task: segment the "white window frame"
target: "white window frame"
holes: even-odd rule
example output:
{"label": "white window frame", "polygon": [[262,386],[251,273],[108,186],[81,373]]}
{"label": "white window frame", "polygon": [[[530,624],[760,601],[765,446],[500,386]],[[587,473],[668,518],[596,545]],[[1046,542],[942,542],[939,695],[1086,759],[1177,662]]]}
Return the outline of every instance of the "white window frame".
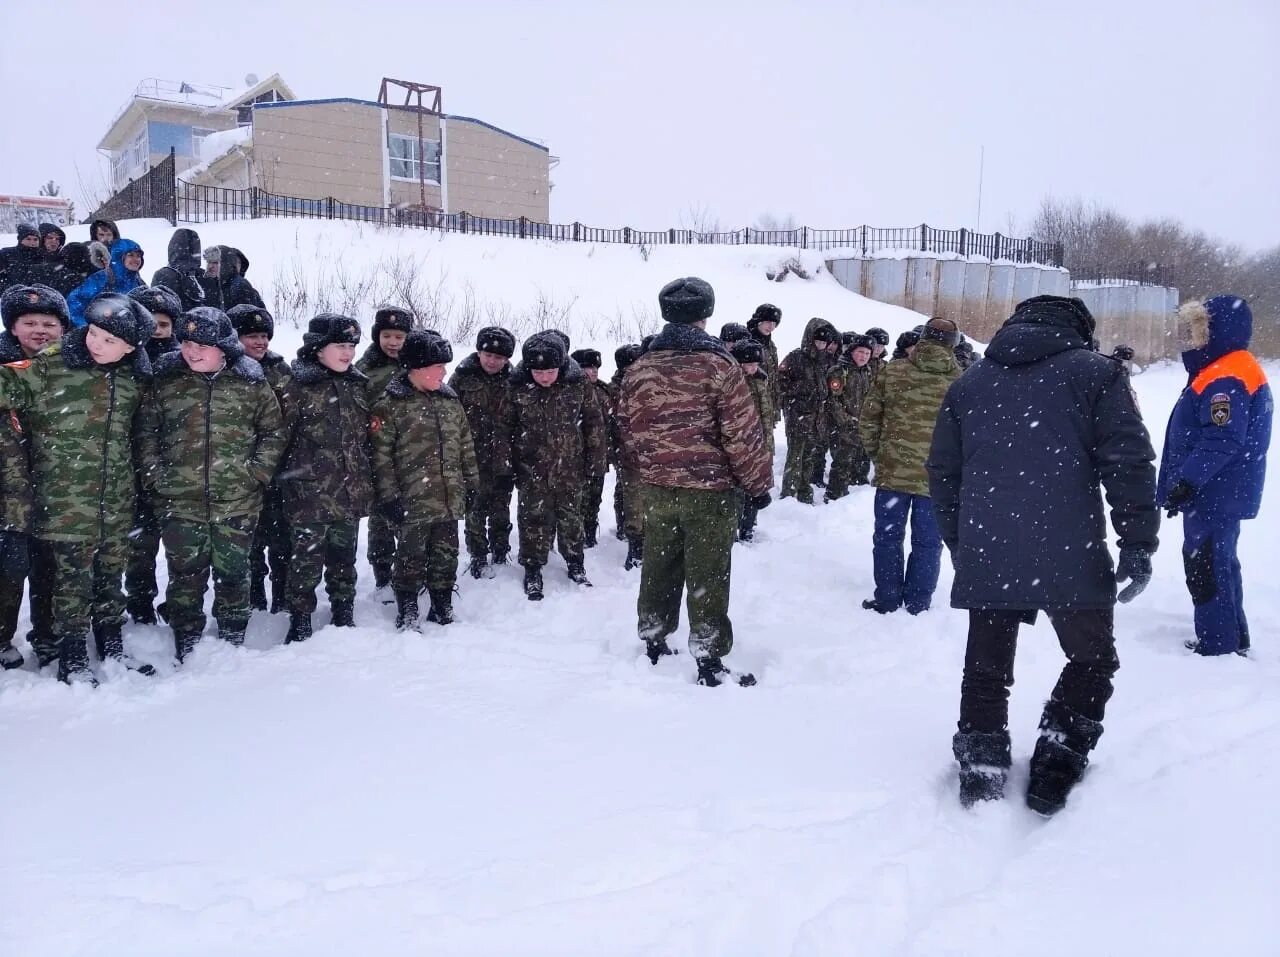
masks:
{"label": "white window frame", "polygon": [[[387,138],[388,170],[391,179],[406,182],[419,182],[419,162],[418,149],[420,141],[416,135],[389,132]],[[434,161],[426,163],[426,181],[435,185],[440,185],[440,144],[433,140],[425,140],[421,142],[429,152],[434,146]],[[406,155],[398,156],[392,154],[391,143],[398,140],[407,146]],[[398,164],[407,173],[403,174],[395,172]]]}
{"label": "white window frame", "polygon": [[128,148],[129,161],[127,165],[129,170],[128,176],[132,176],[134,171],[146,170],[149,158],[148,149],[148,137],[146,125],[142,129]]}

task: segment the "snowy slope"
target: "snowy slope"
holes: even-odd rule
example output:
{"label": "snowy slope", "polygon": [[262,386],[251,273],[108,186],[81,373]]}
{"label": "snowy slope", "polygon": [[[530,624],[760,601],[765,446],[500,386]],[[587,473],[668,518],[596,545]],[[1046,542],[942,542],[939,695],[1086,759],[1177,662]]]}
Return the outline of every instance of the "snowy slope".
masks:
{"label": "snowy slope", "polygon": [[[1014,799],[970,814],[957,807],[951,754],[966,618],[946,607],[947,566],[934,612],[880,619],[857,608],[870,591],[871,492],[814,510],[786,501],[763,512],[758,542],[735,553],[733,663],[761,678],[756,689],[696,687],[687,654],[651,669],[633,636],[637,573],[621,571],[624,547],[610,536],[587,556],[594,589],[574,590],[553,557],[545,602],[524,601],[515,567],[489,581],[460,580],[459,624],[410,638],[391,632],[393,609],[373,603],[364,564],[356,630],[329,629],[323,599],[311,643],[281,647],[286,621],[257,613],[243,651],[206,639],[186,668],[172,674],[164,629],[129,627],[129,649],[161,667],[159,679],[112,673],[95,692],[26,671],[0,675],[0,765],[7,825],[0,846],[0,955],[559,955],[1132,954],[1276,954],[1280,928],[1275,899],[1280,833],[1273,808],[1280,734],[1280,596],[1267,567],[1278,507],[1274,482],[1260,519],[1246,525],[1241,547],[1256,650],[1254,658],[1196,659],[1181,648],[1190,622],[1174,523],[1165,528],[1154,582],[1136,604],[1117,611],[1122,667],[1102,740],[1087,779],[1055,820],[1039,820],[1018,801],[1041,705],[1062,662],[1048,624],[1025,630],[1013,699]],[[594,302],[650,288],[669,274],[701,272],[736,309],[769,297],[794,316],[845,302],[860,327],[900,316],[819,283],[767,284],[742,260],[697,251],[653,270],[632,251],[628,269],[601,269],[614,291],[581,272],[573,290]],[[1157,443],[1183,376],[1165,366],[1134,379]],[[508,291],[542,266],[520,263],[541,253],[496,251],[492,287]],[[467,244],[447,245],[452,276],[490,261]],[[232,231],[209,231],[209,241],[237,240],[257,266],[275,256]]]}

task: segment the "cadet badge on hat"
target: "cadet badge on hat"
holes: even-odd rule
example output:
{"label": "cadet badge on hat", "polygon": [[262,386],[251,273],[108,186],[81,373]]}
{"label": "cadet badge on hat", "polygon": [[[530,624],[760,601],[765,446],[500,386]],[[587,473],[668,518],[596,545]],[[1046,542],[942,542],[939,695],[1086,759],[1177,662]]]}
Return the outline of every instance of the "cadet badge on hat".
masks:
{"label": "cadet badge on hat", "polygon": [[190,319],[187,324],[186,331],[189,334],[194,334],[197,330],[198,326],[196,321]]}
{"label": "cadet badge on hat", "polygon": [[37,292],[27,292],[27,298],[29,302],[34,303],[38,303],[40,298]]}
{"label": "cadet badge on hat", "polygon": [[1224,393],[1212,395],[1210,402],[1210,419],[1216,426],[1224,426],[1230,422],[1231,411],[1230,396]]}

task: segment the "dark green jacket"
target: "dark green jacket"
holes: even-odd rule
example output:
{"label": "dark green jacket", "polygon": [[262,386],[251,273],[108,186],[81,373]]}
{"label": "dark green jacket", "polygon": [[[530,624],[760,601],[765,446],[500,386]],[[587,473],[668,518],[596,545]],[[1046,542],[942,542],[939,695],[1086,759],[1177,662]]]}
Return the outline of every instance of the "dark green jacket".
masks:
{"label": "dark green jacket", "polygon": [[558,380],[550,387],[539,386],[521,362],[512,375],[501,428],[495,445],[494,466],[496,475],[513,475],[519,484],[571,490],[580,488],[585,479],[604,476],[606,468],[604,421],[598,402],[587,393],[588,384],[577,362],[568,358],[561,368]]}
{"label": "dark green jacket", "polygon": [[127,536],[132,527],[135,497],[132,446],[134,418],[145,388],[145,380],[127,360],[109,367],[96,364],[85,346],[85,329],[74,330],[32,359],[0,367],[0,407],[17,413],[30,438],[34,504],[33,534],[42,539],[71,542],[100,541]]}
{"label": "dark green jacket", "polygon": [[364,354],[354,365],[357,369],[368,377],[368,386],[371,403],[376,404],[381,397],[383,392],[395,376],[403,370],[399,362],[386,355],[376,341],[368,346]]}
{"label": "dark green jacket", "polygon": [[807,323],[800,347],[788,354],[781,364],[778,372],[779,388],[789,434],[823,436],[827,434],[830,421],[827,402],[830,396],[828,376],[833,361],[829,353],[816,351],[814,345],[816,333],[820,330],[835,331],[832,323],[820,318],[813,318]]}
{"label": "dark green jacket", "polygon": [[16,412],[10,411],[0,414],[0,530],[11,532],[31,533],[34,511],[33,485],[26,439]]}
{"label": "dark green jacket", "polygon": [[447,385],[435,392],[422,392],[412,386],[406,373],[393,378],[373,410],[372,443],[376,495],[379,502],[399,501],[404,506],[406,523],[431,523],[464,519],[466,492],[479,489],[479,474],[467,417],[456,392]]}
{"label": "dark green jacket", "polygon": [[494,447],[509,386],[511,370],[510,363],[499,372],[491,375],[483,371],[476,353],[472,353],[458,364],[449,381],[449,385],[457,394],[466,413],[480,473],[486,484],[494,474]]}
{"label": "dark green jacket", "polygon": [[192,521],[214,523],[241,516],[256,515],[261,509],[264,490],[274,476],[287,442],[280,406],[257,361],[240,356],[217,373],[208,375],[192,372],[178,352],[164,356],[157,364],[153,386],[139,415],[138,454],[144,488],[157,494],[161,514]]}
{"label": "dark green jacket", "polygon": [[372,503],[372,460],[369,436],[370,406],[367,377],[352,366],[345,374],[336,374],[314,359],[298,359],[293,362],[290,375],[282,390],[280,399],[289,441],[276,479],[283,491],[287,520],[297,524],[324,524],[354,521],[369,514]]}

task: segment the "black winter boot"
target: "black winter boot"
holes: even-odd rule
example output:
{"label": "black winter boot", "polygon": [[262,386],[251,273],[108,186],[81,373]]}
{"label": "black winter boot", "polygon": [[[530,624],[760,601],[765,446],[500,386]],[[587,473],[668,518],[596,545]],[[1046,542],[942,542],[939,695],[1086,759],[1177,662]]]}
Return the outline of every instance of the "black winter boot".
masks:
{"label": "black winter boot", "polygon": [[131,619],[137,624],[152,625],[157,624],[157,617],[155,609],[151,600],[131,599],[127,602],[126,610]]}
{"label": "black winter boot", "polygon": [[644,540],[643,536],[636,535],[628,537],[628,551],[624,563],[624,570],[630,570],[643,566]]}
{"label": "black winter boot", "polygon": [[121,663],[128,669],[149,677],[156,674],[154,667],[148,664],[138,662],[124,652],[122,633],[122,625],[93,625],[93,635],[99,659],[104,662],[109,660]]}
{"label": "black winter boot", "polygon": [[267,601],[265,583],[265,577],[256,575],[251,578],[250,597],[249,602],[251,610],[267,610],[268,606]]}
{"label": "black winter boot", "polygon": [[271,599],[269,613],[273,615],[283,613],[288,610],[285,603],[286,593],[286,575],[283,571],[278,573],[273,571],[270,577],[271,589]]}
{"label": "black winter boot", "polygon": [[483,578],[494,578],[494,573],[487,560],[487,556],[483,555],[476,555],[471,557],[468,568],[468,572],[473,579],[479,580]]}
{"label": "black winter boot", "polygon": [[525,567],[523,587],[527,598],[532,601],[540,601],[543,597],[543,580],[540,566],[531,565]]}
{"label": "black winter boot", "polygon": [[182,633],[174,631],[175,651],[175,655],[180,665],[193,652],[201,637],[200,633]]}
{"label": "black winter boot", "polygon": [[428,614],[428,621],[444,626],[450,624],[455,620],[453,613],[451,601],[452,597],[452,589],[437,588],[429,590],[431,604]]}
{"label": "black winter boot", "polygon": [[592,587],[592,584],[585,574],[585,566],[583,561],[568,562],[567,573],[567,577],[576,584],[581,586]]}
{"label": "black winter boot", "polygon": [[1088,764],[1088,754],[1095,746],[1103,730],[1102,724],[1077,713],[1055,699],[1050,699],[1046,704],[1040,723],[1040,735],[1032,756],[1026,801],[1028,808],[1048,817],[1065,807],[1068,795],[1081,778]]}
{"label": "black winter boot", "polygon": [[733,672],[725,666],[720,658],[716,657],[697,658],[697,667],[698,671],[697,684],[709,687],[716,687],[728,681],[736,683],[743,687],[751,687],[757,683],[754,675],[747,673],[738,674]]}
{"label": "black winter boot", "polygon": [[58,680],[67,684],[85,684],[96,688],[99,682],[89,666],[87,643],[84,638],[71,639],[65,637],[61,639],[59,647]]}
{"label": "black winter boot", "polygon": [[244,627],[233,625],[224,626],[219,625],[219,638],[222,640],[235,647],[243,647],[245,639],[246,631]]}
{"label": "black winter boot", "polygon": [[10,644],[0,649],[0,669],[7,670],[14,670],[22,667],[25,660],[21,652]]}
{"label": "black winter boot", "polygon": [[390,586],[392,570],[389,565],[379,563],[372,566],[374,577],[375,590]]}
{"label": "black winter boot", "polygon": [[963,807],[969,808],[981,801],[995,801],[1003,798],[1008,769],[1011,763],[1011,741],[1007,731],[992,733],[970,732],[957,732],[953,738],[953,753],[959,765],[960,801]]}
{"label": "black winter boot", "polygon": [[672,656],[677,654],[677,650],[671,649],[664,637],[652,640],[646,640],[646,654],[652,665],[656,666],[659,660],[665,656]]}
{"label": "black winter boot", "polygon": [[591,548],[596,547],[598,543],[597,537],[598,531],[598,525],[594,523],[584,525],[584,548]]}
{"label": "black winter boot", "polygon": [[338,627],[355,627],[353,601],[340,601],[338,602],[331,602],[331,625]]}
{"label": "black winter boot", "polygon": [[395,594],[397,605],[396,629],[400,631],[414,631],[418,629],[419,619],[418,594],[414,591],[397,591]]}
{"label": "black winter boot", "polygon": [[303,612],[291,612],[289,628],[285,640],[286,644],[306,641],[312,637],[313,633],[311,614]]}
{"label": "black winter boot", "polygon": [[491,559],[492,565],[504,565],[508,563],[509,548],[494,548],[492,552]]}

